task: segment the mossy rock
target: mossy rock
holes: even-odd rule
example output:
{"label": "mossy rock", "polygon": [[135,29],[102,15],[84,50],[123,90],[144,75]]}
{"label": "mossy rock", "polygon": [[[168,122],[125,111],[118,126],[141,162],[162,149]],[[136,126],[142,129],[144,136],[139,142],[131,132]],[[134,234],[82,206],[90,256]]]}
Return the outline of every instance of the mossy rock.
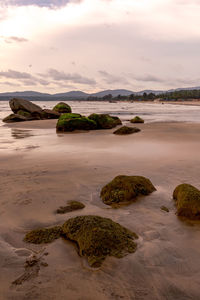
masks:
{"label": "mossy rock", "polygon": [[64,237],[76,243],[78,247],[79,255],[87,257],[89,265],[92,267],[99,267],[107,256],[112,256],[120,258],[126,255],[126,254],[135,252],[137,245],[134,241],[137,237],[137,235],[119,224],[114,222],[110,219],[97,216],[88,215],[90,216],[80,216],[70,219],[64,223],[62,228]]}
{"label": "mossy rock", "polygon": [[173,193],[173,197],[176,202],[177,210],[177,215],[183,217],[185,217],[192,220],[200,220],[200,190],[189,184],[179,184],[175,189]]}
{"label": "mossy rock", "polygon": [[67,118],[61,119],[59,118],[58,122],[57,123],[57,127],[56,125],[57,132],[70,132],[76,130],[92,130],[96,129],[97,125],[96,124],[93,120],[88,119],[90,118],[83,117],[79,117],[81,118],[77,118],[65,119]]}
{"label": "mossy rock", "polygon": [[31,243],[38,244],[45,243],[49,243],[60,237],[62,232],[62,227],[58,226],[54,226],[56,227],[49,228],[37,229],[33,230],[26,234],[24,241]]}
{"label": "mossy rock", "polygon": [[71,107],[67,104],[63,102],[58,103],[56,106],[54,106],[53,110],[60,113],[70,113],[72,112]]}
{"label": "mossy rock", "polygon": [[82,115],[77,113],[63,113],[59,118],[59,120],[63,120],[67,119],[78,118],[82,117]]}
{"label": "mossy rock", "polygon": [[56,212],[59,214],[63,214],[69,212],[71,212],[77,210],[82,209],[86,206],[82,203],[77,201],[69,201],[67,206],[61,207],[59,209],[58,208]]}
{"label": "mossy rock", "polygon": [[122,126],[124,127],[121,127],[115,131],[114,130],[113,134],[120,135],[125,135],[140,132],[138,131],[142,131],[138,128],[134,127]]}
{"label": "mossy rock", "polygon": [[87,117],[91,120],[95,121],[97,125],[97,129],[110,129],[115,127],[120,124],[121,124],[121,120],[117,117],[112,117],[108,114],[96,114],[94,113],[90,115]]}
{"label": "mossy rock", "polygon": [[147,195],[151,193],[156,190],[156,189],[153,185],[150,180],[142,176],[130,176],[120,175],[116,177],[109,183],[102,188],[100,196],[101,196],[102,200],[105,204],[114,206],[116,205],[129,203],[134,201],[135,200],[137,196],[143,195]]}
{"label": "mossy rock", "polygon": [[30,112],[24,111],[25,110],[21,110],[17,111],[17,114],[27,118],[28,119],[32,119],[33,118]]}
{"label": "mossy rock", "polygon": [[144,123],[144,120],[138,116],[136,116],[132,119],[131,120],[130,122],[133,123]]}

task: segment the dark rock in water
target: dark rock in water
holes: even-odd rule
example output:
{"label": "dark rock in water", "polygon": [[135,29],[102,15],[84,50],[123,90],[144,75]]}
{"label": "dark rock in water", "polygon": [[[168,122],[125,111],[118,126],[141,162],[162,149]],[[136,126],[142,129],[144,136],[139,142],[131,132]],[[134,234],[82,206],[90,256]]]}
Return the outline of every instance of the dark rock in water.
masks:
{"label": "dark rock in water", "polygon": [[141,131],[139,128],[133,127],[124,126],[120,128],[113,132],[113,134],[120,135],[125,135],[135,133]]}
{"label": "dark rock in water", "polygon": [[67,104],[63,102],[61,102],[57,104],[53,109],[55,111],[59,113],[70,113],[72,112],[71,107]]}
{"label": "dark rock in water", "polygon": [[9,116],[5,117],[2,121],[5,123],[20,122],[29,120],[27,118],[21,115],[17,114],[10,114]]}
{"label": "dark rock in water", "polygon": [[163,206],[161,206],[160,209],[166,212],[169,212],[169,209],[167,207]]}
{"label": "dark rock in water", "polygon": [[50,228],[36,229],[31,231],[25,235],[24,241],[31,243],[38,244],[45,243],[49,243],[60,237],[62,230],[63,229],[59,226],[54,226],[56,227]]}
{"label": "dark rock in water", "polygon": [[63,236],[71,241],[73,241],[78,245],[78,249],[79,255],[87,257],[89,265],[92,267],[99,267],[107,256],[113,256],[119,258],[121,258],[127,254],[132,253],[136,251],[137,244],[133,240],[137,238],[137,235],[119,224],[114,222],[110,219],[97,216],[88,215],[90,216],[80,216],[70,219],[63,224],[62,228],[63,232]]}
{"label": "dark rock in water", "polygon": [[97,125],[97,129],[110,129],[116,127],[116,126],[121,124],[121,120],[117,117],[112,117],[108,114],[96,114],[94,113],[87,117],[91,120],[95,121]]}
{"label": "dark rock in water", "polygon": [[112,181],[102,188],[100,196],[101,196],[103,202],[108,205],[116,205],[133,202],[137,196],[146,195],[150,194],[151,193],[157,189],[153,186],[153,185],[150,180],[142,176],[128,176],[120,175],[116,177],[112,180]]}
{"label": "dark rock in water", "polygon": [[53,110],[47,109],[43,109],[45,110],[42,110],[44,118],[47,119],[58,119],[60,117],[60,113],[57,112]]}
{"label": "dark rock in water", "polygon": [[69,212],[71,212],[77,210],[82,209],[86,206],[82,203],[77,201],[69,201],[67,206],[61,207],[59,209],[58,208],[56,212],[59,214],[63,214]]}
{"label": "dark rock in water", "polygon": [[42,108],[35,104],[27,100],[16,98],[14,98],[9,101],[9,103],[10,107],[13,112],[16,113],[20,110],[30,112],[28,113],[41,112],[42,110]]}
{"label": "dark rock in water", "polygon": [[192,220],[200,220],[200,190],[189,184],[179,184],[175,189],[173,193],[173,197],[176,202],[177,210],[177,215],[180,216],[185,217]]}
{"label": "dark rock in water", "polygon": [[144,120],[138,116],[134,117],[133,120],[132,118],[130,122],[133,123],[144,123]]}
{"label": "dark rock in water", "polygon": [[58,120],[56,128],[57,132],[70,132],[76,130],[92,130],[96,129],[97,126],[96,123],[88,118],[84,117],[74,118],[65,118],[63,119],[62,117]]}

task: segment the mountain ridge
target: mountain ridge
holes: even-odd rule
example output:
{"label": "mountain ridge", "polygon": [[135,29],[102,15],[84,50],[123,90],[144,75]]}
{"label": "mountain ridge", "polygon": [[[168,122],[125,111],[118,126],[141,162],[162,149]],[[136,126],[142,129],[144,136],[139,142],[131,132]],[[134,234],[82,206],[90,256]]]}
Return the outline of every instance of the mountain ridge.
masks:
{"label": "mountain ridge", "polygon": [[13,97],[39,97],[41,98],[46,97],[54,99],[59,97],[64,98],[64,97],[69,98],[85,99],[88,97],[103,97],[106,95],[110,94],[114,97],[118,96],[119,95],[124,96],[128,96],[132,94],[138,95],[142,95],[144,93],[153,93],[156,95],[163,93],[184,90],[199,90],[200,88],[200,87],[190,87],[188,88],[180,88],[165,90],[144,90],[137,92],[132,91],[124,89],[104,90],[99,92],[93,93],[86,93],[82,91],[72,91],[61,93],[49,94],[51,93],[43,93],[35,91],[24,91],[20,92],[18,91],[14,92],[10,92],[0,93],[0,98],[4,97],[8,98]]}

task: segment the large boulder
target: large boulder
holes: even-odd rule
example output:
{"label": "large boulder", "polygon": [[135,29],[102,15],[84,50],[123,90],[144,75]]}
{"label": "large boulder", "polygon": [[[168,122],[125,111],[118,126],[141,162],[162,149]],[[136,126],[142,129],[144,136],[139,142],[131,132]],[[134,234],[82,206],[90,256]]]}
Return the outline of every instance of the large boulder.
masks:
{"label": "large boulder", "polygon": [[41,112],[42,110],[43,109],[39,106],[27,100],[22,99],[18,98],[14,98],[9,101],[9,103],[10,107],[13,112],[16,113],[20,110],[22,110],[31,113],[37,112]]}
{"label": "large boulder", "polygon": [[117,117],[113,117],[108,114],[96,114],[94,113],[90,115],[89,114],[88,118],[96,122],[97,126],[97,129],[110,129],[116,127],[116,126],[121,124],[121,120]]}
{"label": "large boulder", "polygon": [[70,132],[76,130],[92,130],[96,129],[97,126],[96,123],[88,118],[84,117],[64,118],[60,117],[57,123],[56,128],[57,132]]}
{"label": "large boulder", "polygon": [[119,258],[121,258],[127,254],[135,252],[137,245],[133,240],[137,238],[137,235],[126,228],[115,222],[110,219],[97,216],[87,215],[89,216],[80,216],[70,219],[63,224],[62,228],[63,232],[63,236],[71,241],[73,241],[78,245],[78,249],[79,255],[87,257],[88,262],[91,267],[99,267],[107,256],[113,256]]}
{"label": "large boulder", "polygon": [[134,133],[141,131],[139,128],[133,127],[123,126],[121,127],[115,131],[114,130],[113,134],[120,135],[126,135]]}
{"label": "large boulder", "polygon": [[70,113],[72,112],[71,107],[67,104],[63,102],[58,103],[56,106],[54,106],[53,110],[59,113]]}
{"label": "large boulder", "polygon": [[157,189],[153,186],[153,185],[150,180],[142,176],[130,176],[120,175],[116,177],[109,183],[102,188],[100,196],[101,196],[103,202],[108,205],[113,205],[113,206],[121,204],[127,204],[134,201],[137,197],[143,195],[147,195],[151,193]]}
{"label": "large boulder", "polygon": [[43,109],[37,105],[27,100],[15,98],[13,98],[9,103],[12,110],[15,113],[3,119],[3,122],[9,123],[14,122],[25,121],[36,120],[53,119],[57,119],[60,117],[60,113],[57,112],[49,109]]}
{"label": "large boulder", "polygon": [[179,184],[175,189],[173,193],[173,197],[176,203],[177,209],[177,215],[180,216],[185,217],[189,219],[199,219],[200,221],[200,190],[199,190],[195,187],[189,184]]}

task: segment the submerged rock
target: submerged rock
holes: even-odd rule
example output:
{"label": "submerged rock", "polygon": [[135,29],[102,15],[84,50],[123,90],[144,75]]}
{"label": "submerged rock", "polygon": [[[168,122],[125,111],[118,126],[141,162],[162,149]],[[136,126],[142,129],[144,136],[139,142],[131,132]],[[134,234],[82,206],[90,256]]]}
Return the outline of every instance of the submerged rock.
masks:
{"label": "submerged rock", "polygon": [[162,211],[169,212],[169,209],[165,206],[161,206],[160,208]]}
{"label": "submerged rock", "polygon": [[86,206],[82,203],[77,201],[69,201],[67,206],[62,207],[62,205],[59,209],[58,208],[56,212],[59,214],[63,214],[69,212],[71,212],[77,210],[82,209]]}
{"label": "submerged rock", "polygon": [[53,110],[59,113],[70,113],[72,112],[71,108],[67,103],[61,102],[59,103],[55,106],[54,106]]}
{"label": "submerged rock", "polygon": [[63,224],[63,236],[70,240],[75,242],[78,247],[78,251],[80,256],[86,256],[88,260],[89,265],[93,267],[99,267],[107,256],[113,256],[119,258],[123,257],[128,253],[132,253],[136,251],[137,244],[133,240],[137,238],[137,235],[119,224],[114,222],[110,219],[97,216],[80,216],[70,219]]}
{"label": "submerged rock", "polygon": [[132,118],[130,122],[133,123],[144,123],[144,120],[138,116],[134,117],[133,120]]}
{"label": "submerged rock", "polygon": [[189,184],[179,184],[175,189],[173,193],[173,197],[176,202],[177,210],[177,215],[180,216],[185,217],[189,219],[199,219],[200,221],[200,190]]}
{"label": "submerged rock", "polygon": [[38,244],[45,243],[49,243],[60,237],[60,236],[62,232],[62,227],[60,226],[57,226],[50,228],[36,229],[31,231],[27,233],[24,239],[24,241],[31,243]]}
{"label": "submerged rock", "polygon": [[97,126],[96,123],[88,118],[84,117],[73,118],[73,117],[69,119],[70,118],[64,118],[60,117],[58,121],[56,127],[57,132],[70,132],[76,130],[92,130],[96,129]]}
{"label": "submerged rock", "polygon": [[101,196],[103,202],[108,205],[113,205],[126,203],[133,202],[137,196],[143,195],[147,195],[151,193],[157,189],[153,186],[153,185],[150,180],[142,176],[128,176],[120,175],[116,177],[109,183],[102,188],[100,196]]}
{"label": "submerged rock", "polygon": [[116,127],[117,125],[121,125],[121,120],[117,117],[113,117],[108,114],[96,114],[94,113],[90,115],[87,117],[91,120],[95,121],[97,125],[97,129],[110,129]]}
{"label": "submerged rock", "polygon": [[113,256],[119,258],[121,258],[127,254],[132,253],[136,251],[137,245],[134,240],[139,237],[133,232],[110,219],[97,216],[89,215],[87,216],[79,216],[68,220],[61,226],[57,226],[47,229],[42,229],[34,230],[26,234],[24,241],[37,244],[51,242],[60,237],[62,237],[73,242],[77,245],[79,255],[87,257],[89,265],[92,267],[99,267],[107,256]]}
{"label": "submerged rock", "polygon": [[115,131],[114,130],[113,134],[120,135],[125,135],[135,133],[141,131],[139,128],[133,127],[124,126],[122,127],[121,127]]}

